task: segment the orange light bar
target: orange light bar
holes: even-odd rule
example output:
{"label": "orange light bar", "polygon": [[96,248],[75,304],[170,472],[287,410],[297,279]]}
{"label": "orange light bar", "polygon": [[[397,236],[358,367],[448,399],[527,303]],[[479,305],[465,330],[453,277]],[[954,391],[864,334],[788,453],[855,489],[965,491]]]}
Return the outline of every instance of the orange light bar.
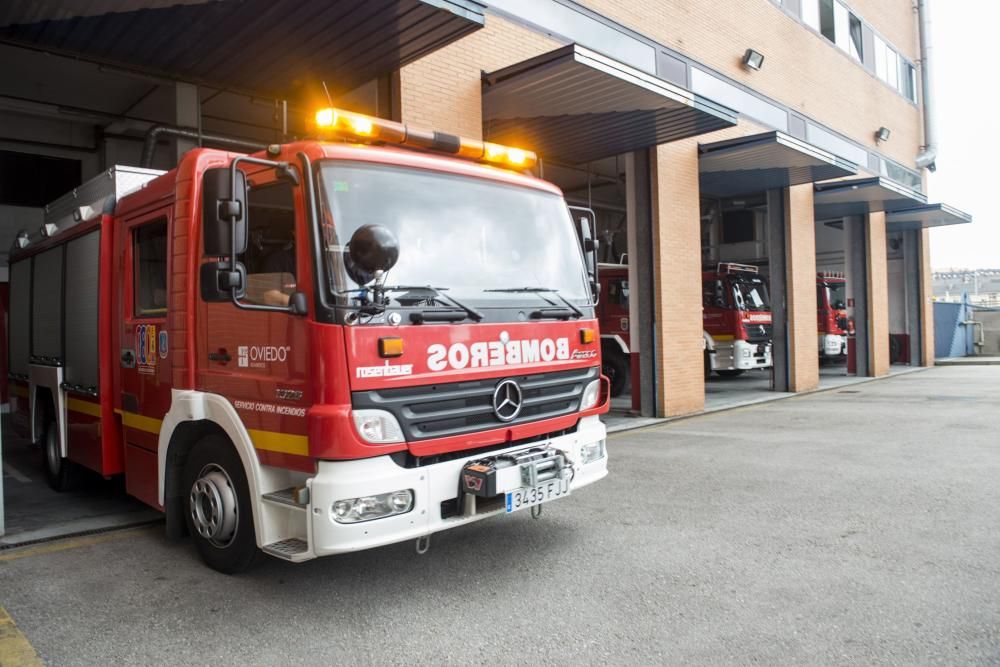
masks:
{"label": "orange light bar", "polygon": [[403,339],[398,337],[383,337],[378,340],[379,355],[383,358],[390,358],[402,356],[403,352]]}
{"label": "orange light bar", "polygon": [[444,153],[467,159],[485,162],[520,170],[529,169],[537,162],[537,155],[532,151],[406,125],[392,121],[333,108],[324,108],[317,111],[315,118],[317,130],[322,134],[335,134],[363,141],[374,141],[390,143]]}

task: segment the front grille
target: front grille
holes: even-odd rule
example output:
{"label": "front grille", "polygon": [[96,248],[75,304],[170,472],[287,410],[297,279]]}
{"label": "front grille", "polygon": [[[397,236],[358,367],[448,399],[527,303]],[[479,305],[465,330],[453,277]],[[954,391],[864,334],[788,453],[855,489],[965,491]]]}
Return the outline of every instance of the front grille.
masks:
{"label": "front grille", "polygon": [[[583,369],[485,379],[466,382],[448,383],[352,393],[352,404],[355,409],[379,409],[391,412],[398,420],[408,441],[416,441],[458,435],[536,421],[570,414],[576,411],[586,384],[599,378],[599,368],[591,367]],[[523,406],[516,420],[504,423],[496,416],[493,406],[493,394],[498,384],[505,379],[516,380],[522,391]]]}
{"label": "front grille", "polygon": [[772,335],[772,324],[746,323],[747,338],[748,342],[755,343],[759,343],[770,342]]}

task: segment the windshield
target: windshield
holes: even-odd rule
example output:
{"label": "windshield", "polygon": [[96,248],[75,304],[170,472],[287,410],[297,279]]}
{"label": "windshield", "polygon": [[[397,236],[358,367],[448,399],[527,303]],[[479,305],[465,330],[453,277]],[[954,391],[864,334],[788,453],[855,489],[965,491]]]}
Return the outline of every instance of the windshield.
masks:
{"label": "windshield", "polygon": [[832,309],[838,310],[842,310],[846,308],[846,283],[826,283],[828,303]]}
{"label": "windshield", "polygon": [[732,280],[734,303],[738,309],[750,311],[770,311],[767,288],[763,280],[759,278]]}
{"label": "windshield", "polygon": [[[560,296],[574,303],[590,303],[579,241],[563,198],[551,193],[482,179],[418,169],[367,163],[333,161],[322,164],[320,183],[324,212],[323,228],[325,253],[333,293],[341,295],[339,302],[346,305],[359,287],[345,271],[343,253],[354,231],[363,224],[377,224],[389,228],[399,240],[399,260],[386,277],[386,285],[428,285],[447,289],[446,295],[479,307],[510,307],[518,304],[547,305],[538,293],[486,291],[524,287],[542,287],[557,290]],[[389,293],[393,305],[413,305],[405,293]]]}

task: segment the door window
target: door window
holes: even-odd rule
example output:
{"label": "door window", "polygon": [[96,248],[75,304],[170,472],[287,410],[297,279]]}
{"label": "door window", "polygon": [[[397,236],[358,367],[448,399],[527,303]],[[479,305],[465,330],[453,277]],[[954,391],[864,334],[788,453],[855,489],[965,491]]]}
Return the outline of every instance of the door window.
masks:
{"label": "door window", "polygon": [[248,195],[248,217],[249,245],[243,259],[247,272],[246,302],[264,305],[288,306],[290,296],[296,289],[295,216],[293,186],[285,181],[273,184],[252,188]]}
{"label": "door window", "polygon": [[132,239],[134,268],[133,277],[134,311],[136,317],[163,317],[167,310],[167,223],[164,218],[156,222],[138,227],[134,230]]}

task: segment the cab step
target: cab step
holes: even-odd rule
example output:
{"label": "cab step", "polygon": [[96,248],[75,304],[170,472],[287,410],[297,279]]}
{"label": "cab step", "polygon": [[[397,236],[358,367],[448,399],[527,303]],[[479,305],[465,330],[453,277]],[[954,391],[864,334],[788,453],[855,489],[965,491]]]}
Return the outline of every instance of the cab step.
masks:
{"label": "cab step", "polygon": [[305,540],[298,538],[291,538],[265,545],[261,550],[270,555],[291,562],[300,562],[309,559],[308,552],[308,545]]}
{"label": "cab step", "polygon": [[308,489],[301,487],[291,487],[263,494],[262,497],[265,501],[302,510],[306,510],[308,503]]}

